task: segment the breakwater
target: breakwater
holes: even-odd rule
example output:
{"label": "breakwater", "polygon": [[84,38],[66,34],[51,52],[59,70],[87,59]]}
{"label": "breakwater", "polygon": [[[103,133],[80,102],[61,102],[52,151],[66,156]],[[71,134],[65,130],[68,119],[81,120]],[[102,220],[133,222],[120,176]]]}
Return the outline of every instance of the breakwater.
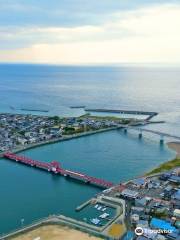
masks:
{"label": "breakwater", "polygon": [[86,112],[95,112],[110,113],[114,113],[127,114],[142,115],[148,115],[147,119],[145,120],[149,120],[155,116],[159,114],[156,112],[143,111],[135,110],[126,110],[118,109],[120,110],[104,109],[85,109]]}

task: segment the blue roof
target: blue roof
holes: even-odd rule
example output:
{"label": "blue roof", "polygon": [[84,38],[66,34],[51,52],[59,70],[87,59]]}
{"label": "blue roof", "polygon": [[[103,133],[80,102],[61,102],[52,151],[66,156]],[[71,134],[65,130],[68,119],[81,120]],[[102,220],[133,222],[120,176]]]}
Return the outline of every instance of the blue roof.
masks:
{"label": "blue roof", "polygon": [[180,177],[178,176],[171,176],[170,179],[172,181],[180,183]]}
{"label": "blue roof", "polygon": [[175,198],[179,200],[180,200],[180,189],[172,196]]}
{"label": "blue roof", "polygon": [[133,180],[133,183],[137,185],[144,185],[146,181],[145,179],[141,178]]}
{"label": "blue roof", "polygon": [[175,232],[178,230],[168,222],[167,221],[156,218],[152,218],[151,223],[150,222],[151,227],[158,229],[166,230]]}
{"label": "blue roof", "polygon": [[123,240],[132,240],[134,238],[135,234],[135,233],[131,231],[127,231],[126,235],[123,237]]}

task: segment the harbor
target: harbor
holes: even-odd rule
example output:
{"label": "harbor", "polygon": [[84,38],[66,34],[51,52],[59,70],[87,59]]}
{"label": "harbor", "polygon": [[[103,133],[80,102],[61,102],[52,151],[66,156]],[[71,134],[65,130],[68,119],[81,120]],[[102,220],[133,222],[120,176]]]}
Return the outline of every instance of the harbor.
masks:
{"label": "harbor", "polygon": [[[164,162],[168,159],[173,158],[173,153],[164,147],[160,147],[159,144],[148,142],[144,137],[140,142],[136,135],[133,137],[120,131],[115,130],[113,131],[107,131],[85,137],[75,138],[68,141],[62,141],[37,147],[23,151],[19,154],[25,156],[30,159],[49,164],[53,160],[58,160],[65,169],[75,172],[79,172],[89,176],[99,177],[108,181],[116,184],[132,178],[136,173],[136,176],[141,175],[149,169],[151,169],[159,162]],[[24,225],[28,225],[35,220],[45,217],[51,214],[64,215],[82,222],[90,215],[92,219],[97,217],[92,212],[102,213],[91,207],[86,215],[86,206],[83,211],[78,212],[74,210],[82,203],[86,202],[94,196],[100,193],[102,189],[94,185],[88,184],[78,180],[65,177],[36,168],[30,166],[2,158],[0,161],[1,165],[0,171],[1,173],[1,184],[4,196],[1,200],[1,215],[4,219],[0,226],[0,232],[4,233],[19,227],[21,223],[20,219],[25,218]],[[138,169],[134,169],[134,172],[127,171],[135,165],[139,165]],[[10,206],[4,199],[14,199]],[[7,217],[7,207],[12,215]],[[30,189],[23,195],[26,188]],[[142,161],[146,161],[146,164],[141,164]],[[7,221],[10,216],[12,221]],[[133,151],[127,151],[130,147]],[[29,204],[32,208],[26,208]],[[141,155],[138,154],[143,149]],[[18,196],[15,191],[19,192]],[[15,213],[12,209],[16,209]]]}
{"label": "harbor", "polygon": [[[123,225],[124,225],[125,210],[125,204],[124,200],[119,200],[107,197],[97,197],[99,198],[94,198],[90,200],[88,206],[86,203],[86,207],[90,206],[90,207],[94,208],[94,218],[91,219],[88,213],[84,214],[88,220],[84,222],[80,221],[61,215],[51,215],[47,217],[34,222],[26,226],[23,226],[18,229],[7,234],[0,235],[0,240],[13,239],[24,234],[43,226],[48,226],[52,225],[57,226],[67,226],[73,229],[77,229],[89,234],[95,236],[105,239],[109,237],[109,230],[115,221],[121,221]],[[122,237],[124,235],[126,228],[124,226],[124,230],[121,233]],[[100,221],[96,216],[99,216]],[[109,217],[111,214],[111,218]]]}

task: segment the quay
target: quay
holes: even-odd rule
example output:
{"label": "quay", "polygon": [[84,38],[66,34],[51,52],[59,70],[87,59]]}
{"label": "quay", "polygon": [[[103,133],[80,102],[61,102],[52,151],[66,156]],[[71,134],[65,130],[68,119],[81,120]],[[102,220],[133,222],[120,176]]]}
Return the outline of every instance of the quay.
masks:
{"label": "quay", "polygon": [[83,203],[79,206],[76,207],[76,211],[78,212],[85,208],[90,204],[91,204],[92,200],[92,199],[89,200]]}
{"label": "quay", "polygon": [[20,156],[10,152],[6,152],[8,153],[4,153],[3,157],[10,160],[20,163],[25,164],[25,165],[40,169],[56,174],[58,174],[62,176],[67,177],[78,180],[85,183],[94,185],[101,188],[106,189],[112,187],[114,184],[111,182],[101,179],[90,176],[87,175],[82,173],[64,169],[60,166],[59,162],[54,161],[49,163],[39,161],[28,158],[24,156]]}

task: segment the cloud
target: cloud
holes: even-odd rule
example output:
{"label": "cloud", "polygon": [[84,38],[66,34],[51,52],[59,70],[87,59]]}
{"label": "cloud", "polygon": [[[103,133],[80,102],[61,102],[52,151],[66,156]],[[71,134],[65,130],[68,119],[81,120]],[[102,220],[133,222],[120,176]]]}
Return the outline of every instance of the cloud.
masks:
{"label": "cloud", "polygon": [[90,25],[75,27],[43,27],[7,29],[0,28],[1,39],[0,42],[2,46],[6,44],[19,42],[22,47],[18,49],[4,50],[0,51],[0,61],[41,62],[71,64],[94,63],[144,62],[180,62],[180,50],[179,46],[180,38],[180,4],[165,4],[147,7],[136,10],[121,12],[116,12],[113,16],[112,20],[96,26]]}

